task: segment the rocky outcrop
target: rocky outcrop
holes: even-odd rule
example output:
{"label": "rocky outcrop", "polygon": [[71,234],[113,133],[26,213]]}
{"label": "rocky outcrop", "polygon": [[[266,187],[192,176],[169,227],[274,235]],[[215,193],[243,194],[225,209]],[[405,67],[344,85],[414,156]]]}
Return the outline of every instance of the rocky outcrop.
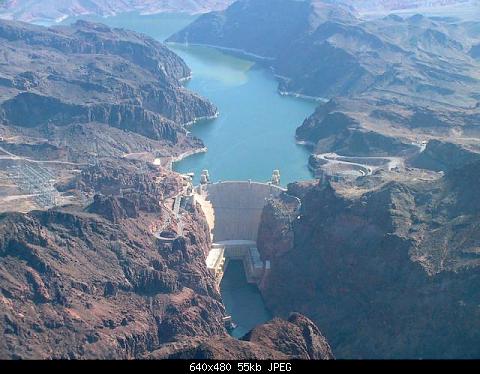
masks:
{"label": "rocky outcrop", "polygon": [[132,131],[149,138],[157,140],[164,139],[174,143],[178,142],[177,133],[178,129],[174,123],[156,114],[143,111],[140,107],[126,105],[120,106],[110,106],[86,107],[67,104],[55,99],[30,93],[22,93],[9,100],[5,101],[2,105],[4,122],[11,126],[27,127],[32,128],[46,125],[52,121],[61,126],[73,123],[89,123],[94,122],[105,123],[120,129]]}
{"label": "rocky outcrop", "polygon": [[137,207],[133,204],[131,200],[119,197],[105,197],[101,195],[95,195],[93,203],[88,207],[88,212],[95,213],[105,218],[114,223],[118,223],[120,220],[128,218],[138,218],[139,213],[138,212]]}
{"label": "rocky outcrop", "polygon": [[135,194],[141,194],[145,197],[156,197],[157,201],[160,201],[167,197],[174,195],[180,191],[182,187],[182,181],[181,177],[169,171],[165,170],[159,173],[158,168],[150,164],[133,160],[119,160],[112,158],[106,158],[94,165],[84,168],[79,175],[57,186],[61,191],[74,190],[81,191],[92,194],[99,193],[103,195],[114,195],[131,196]]}
{"label": "rocky outcrop", "polygon": [[56,146],[47,142],[31,143],[10,143],[1,141],[0,144],[1,147],[14,154],[25,157],[42,159],[48,161],[56,160],[65,158],[66,154],[65,150],[58,146]]}
{"label": "rocky outcrop", "polygon": [[[393,156],[412,152],[415,148],[408,140],[389,135],[387,126],[377,129],[372,129],[369,122],[365,120],[363,114],[373,109],[367,105],[361,104],[362,114],[357,113],[358,108],[355,104],[351,105],[347,104],[348,100],[339,98],[319,105],[314,113],[297,129],[296,136],[298,140],[311,146],[316,154],[333,152],[344,156]],[[389,118],[385,120],[392,123],[395,119]],[[390,116],[395,115],[395,111],[389,111]],[[312,162],[311,167],[315,168]]]}
{"label": "rocky outcrop", "polygon": [[163,343],[178,339],[178,335],[187,336],[203,336],[225,334],[222,318],[224,313],[214,281],[205,267],[205,254],[210,240],[202,214],[196,208],[185,213],[185,237],[171,243],[157,242],[151,230],[162,225],[169,214],[159,203],[182,190],[182,184],[180,176],[167,171],[160,173],[158,169],[141,162],[110,158],[86,168],[77,176],[57,186],[61,190],[82,196],[87,206],[80,205],[33,212],[27,214],[7,213],[0,216],[0,277],[1,281],[0,310],[3,338],[0,344],[0,358],[135,358],[157,348]]}
{"label": "rocky outcrop", "polygon": [[480,160],[480,154],[476,152],[470,151],[461,145],[434,140],[432,140],[427,145],[424,151],[410,160],[411,165],[416,167],[438,171],[449,171],[470,163]]}
{"label": "rocky outcrop", "polygon": [[175,347],[167,346],[148,355],[147,358],[154,359],[166,358],[177,359],[202,359],[225,360],[238,360],[253,359],[266,360],[305,359],[328,360],[334,358],[329,345],[316,326],[308,318],[296,313],[290,316],[287,320],[275,319],[263,325],[257,327],[240,340],[236,340],[230,337],[215,337],[211,339],[196,339],[189,343]]}
{"label": "rocky outcrop", "polygon": [[[103,25],[79,21],[68,27],[47,28],[14,22],[0,21],[0,43],[11,52],[9,56],[3,55],[4,59],[16,59],[15,67],[2,70],[0,117],[3,123],[9,126],[32,128],[44,128],[49,125],[64,126],[75,124],[101,123],[126,131],[130,131],[155,140],[164,140],[173,144],[180,143],[186,132],[182,125],[192,122],[199,118],[212,117],[217,111],[209,102],[186,90],[181,85],[180,80],[190,75],[190,70],[180,58],[160,43],[146,36],[125,30],[113,29]],[[36,55],[30,54],[33,47]]]}
{"label": "rocky outcrop", "polygon": [[[32,212],[28,214],[5,213],[0,219],[0,276],[1,280],[0,309],[3,338],[0,347],[0,357],[8,358],[134,358],[158,348],[163,343],[178,340],[180,336],[196,337],[225,334],[222,318],[224,313],[215,284],[205,265],[205,252],[210,239],[204,227],[204,219],[197,209],[184,214],[186,236],[170,244],[157,242],[149,229],[163,219],[157,200],[151,200],[152,207],[147,207],[149,192],[144,190],[143,206],[126,194],[120,196],[115,194],[115,185],[108,195],[96,195],[93,203],[84,210],[74,207]],[[88,171],[81,177],[98,193],[105,190],[102,184],[111,171],[107,170],[93,182]],[[179,188],[174,184],[164,190],[161,196],[166,196]],[[128,185],[128,172],[117,178],[124,187]],[[162,190],[162,182],[155,188]],[[155,183],[146,179],[146,185]],[[95,174],[100,174],[100,164]]]}
{"label": "rocky outcrop", "polygon": [[[258,237],[257,241],[259,246],[259,251],[263,260],[268,260],[274,257],[283,255],[293,247],[294,234],[293,236],[293,226],[300,208],[298,201],[294,201],[285,194],[276,199],[273,199],[268,201],[263,210],[261,218],[261,224],[258,231]],[[269,238],[276,238],[272,243]]]}
{"label": "rocky outcrop", "polygon": [[309,359],[318,360],[333,359],[333,355],[327,342],[314,323],[304,316],[297,313],[290,315],[287,321],[283,321],[278,319],[254,329],[245,336],[244,340],[253,342],[263,346],[276,346],[278,350],[292,358],[299,359]]}
{"label": "rocky outcrop", "polygon": [[[480,290],[478,244],[478,192],[475,188],[479,174],[477,162],[449,172],[441,179],[420,182],[411,180],[384,183],[357,193],[354,186],[340,191],[327,182],[300,186],[289,186],[289,194],[299,193],[302,198],[302,209],[291,230],[290,248],[286,248],[283,236],[276,234],[286,229],[281,201],[266,208],[260,230],[266,233],[258,244],[263,257],[271,261],[271,271],[261,290],[268,306],[278,315],[285,315],[293,308],[311,318],[325,334],[336,357],[344,358],[477,358],[480,339],[478,332]],[[371,176],[357,182],[362,188],[378,176]],[[277,243],[282,250],[277,253],[273,251]],[[276,208],[278,214],[268,213]]]}

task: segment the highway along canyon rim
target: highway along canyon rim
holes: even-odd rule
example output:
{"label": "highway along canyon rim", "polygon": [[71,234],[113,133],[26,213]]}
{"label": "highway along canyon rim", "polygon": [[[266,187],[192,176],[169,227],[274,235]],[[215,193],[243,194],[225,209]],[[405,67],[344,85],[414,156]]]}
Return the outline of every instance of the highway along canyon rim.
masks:
{"label": "highway along canyon rim", "polygon": [[[285,186],[290,182],[313,179],[312,174],[308,167],[309,150],[304,146],[296,143],[295,130],[315,109],[318,104],[315,100],[279,95],[278,83],[271,71],[248,59],[235,56],[208,46],[167,43],[168,47],[180,56],[192,71],[192,77],[184,83],[188,89],[208,99],[218,108],[219,116],[214,119],[201,120],[190,126],[191,133],[204,142],[208,151],[191,155],[173,163],[173,169],[181,174],[194,173],[194,184],[198,184],[202,170],[209,170],[210,182],[229,181],[246,181],[265,182],[271,180],[273,170],[280,170],[280,183]],[[256,206],[253,232],[240,250],[240,254],[230,260],[230,253],[239,249],[235,246],[222,244],[227,264],[219,286],[226,311],[232,318],[230,329],[232,336],[241,337],[253,328],[271,319],[272,315],[266,308],[256,284],[260,279],[252,279],[242,264],[251,260],[249,250],[256,250],[255,236],[263,206],[262,202],[269,192],[264,196],[260,192],[260,200]],[[63,22],[69,24],[80,19],[103,23],[113,27],[129,29],[144,33],[162,42],[194,20],[193,16],[182,14],[163,14],[143,16],[137,13],[130,13],[106,18],[94,17],[68,19]],[[244,199],[250,200],[249,194],[250,190],[242,195]],[[247,239],[233,235],[229,239]],[[238,205],[233,208],[238,212],[242,208]],[[243,222],[249,221],[250,217],[245,216]],[[227,215],[224,219],[232,218]]]}

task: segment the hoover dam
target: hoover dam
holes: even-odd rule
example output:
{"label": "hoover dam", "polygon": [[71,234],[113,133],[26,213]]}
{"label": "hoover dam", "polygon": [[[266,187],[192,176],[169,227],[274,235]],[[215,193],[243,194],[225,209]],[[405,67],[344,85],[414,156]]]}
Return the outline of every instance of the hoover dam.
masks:
{"label": "hoover dam", "polygon": [[208,173],[205,169],[201,176],[201,184],[193,189],[193,193],[190,198],[201,206],[206,217],[210,231],[212,244],[206,259],[207,268],[215,277],[217,285],[222,295],[228,316],[225,321],[230,330],[232,336],[239,338],[256,326],[271,319],[271,315],[265,306],[259,288],[271,270],[271,265],[269,261],[262,261],[261,257],[257,248],[257,238],[263,210],[269,199],[277,197],[287,192],[280,185],[280,174],[278,170],[274,171],[270,182],[265,183],[249,181],[229,181],[210,183]]}
{"label": "hoover dam", "polygon": [[[172,242],[178,237],[183,235],[183,217],[179,207],[187,208],[198,203],[201,207],[207,221],[210,232],[212,245],[206,259],[207,268],[216,276],[217,284],[219,286],[230,260],[237,260],[242,262],[248,283],[259,285],[270,268],[270,261],[262,261],[257,248],[257,238],[263,210],[269,199],[276,198],[286,193],[286,189],[280,186],[280,173],[277,169],[273,172],[271,181],[265,183],[250,181],[225,181],[210,183],[208,171],[204,170],[201,177],[202,183],[194,188],[191,175],[183,175],[185,183],[183,191],[173,198],[173,209],[164,206],[170,215],[162,226],[153,233],[158,240],[165,242]],[[176,223],[176,232],[165,230],[173,221]],[[290,197],[297,200],[299,207],[301,203],[298,198]]]}
{"label": "hoover dam", "polygon": [[227,181],[229,182],[207,183],[202,184],[196,188],[195,197],[200,204],[206,216],[211,231],[212,247],[207,258],[207,266],[216,276],[219,285],[230,260],[242,260],[248,283],[259,284],[270,267],[269,262],[261,260],[256,244],[259,226],[263,209],[268,199],[277,197],[287,190],[271,182],[264,183],[249,181]]}

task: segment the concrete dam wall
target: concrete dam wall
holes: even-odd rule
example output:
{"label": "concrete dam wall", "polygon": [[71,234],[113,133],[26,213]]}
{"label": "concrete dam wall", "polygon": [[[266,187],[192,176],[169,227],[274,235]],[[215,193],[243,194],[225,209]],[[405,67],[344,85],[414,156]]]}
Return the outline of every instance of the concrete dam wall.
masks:
{"label": "concrete dam wall", "polygon": [[213,211],[214,221],[212,231],[214,243],[235,240],[246,240],[256,242],[262,212],[268,198],[273,197],[277,197],[286,190],[278,186],[270,184],[244,181],[246,182],[224,182],[208,184],[200,187],[203,190],[201,194],[207,204],[210,204]]}
{"label": "concrete dam wall", "polygon": [[266,273],[270,268],[270,262],[262,263],[256,244],[262,212],[269,198],[277,197],[285,191],[282,187],[268,183],[248,182],[224,182],[202,185],[197,188],[196,201],[200,203],[205,214],[211,231],[213,244],[207,259],[207,267],[215,276],[219,285],[229,260],[242,260],[248,282],[259,284]]}

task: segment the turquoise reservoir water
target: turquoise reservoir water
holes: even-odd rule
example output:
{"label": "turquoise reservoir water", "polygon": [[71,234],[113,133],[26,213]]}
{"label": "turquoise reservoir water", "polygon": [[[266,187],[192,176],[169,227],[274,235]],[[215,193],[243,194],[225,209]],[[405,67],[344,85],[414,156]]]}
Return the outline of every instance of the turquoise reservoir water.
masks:
{"label": "turquoise reservoir water", "polygon": [[[200,122],[191,127],[192,133],[204,141],[208,149],[207,153],[194,155],[174,164],[175,170],[182,172],[195,172],[197,180],[201,170],[208,169],[213,180],[248,180],[265,181],[269,180],[274,169],[280,169],[282,177],[282,184],[312,178],[307,166],[309,153],[305,148],[296,144],[294,138],[295,130],[315,108],[315,102],[289,97],[282,97],[277,92],[277,84],[271,72],[265,69],[257,68],[253,62],[228,55],[212,48],[195,46],[169,45],[172,49],[182,57],[192,69],[193,77],[185,86],[209,99],[219,108],[220,116],[214,120]],[[238,326],[231,334],[236,337],[241,337],[255,326],[268,321],[271,317],[256,286],[247,284],[242,262],[232,261],[228,266],[221,285],[221,293],[226,309]],[[182,28],[194,19],[190,15],[166,14],[144,16],[132,13],[109,18],[89,17],[90,20],[102,22],[114,27],[122,27],[145,33],[161,41]],[[68,23],[75,21],[69,18]]]}
{"label": "turquoise reservoir water", "polygon": [[268,70],[256,67],[253,62],[237,58],[208,47],[171,45],[170,47],[184,59],[192,70],[193,77],[185,86],[211,100],[219,108],[220,116],[214,120],[199,122],[191,128],[193,134],[203,140],[209,152],[191,156],[175,164],[174,169],[180,172],[195,172],[197,178],[202,169],[208,169],[213,181],[226,180],[246,180],[265,181],[269,180],[274,169],[280,169],[283,184],[312,178],[307,166],[309,153],[306,148],[295,143],[295,130],[309,114],[313,113],[316,103],[312,101],[282,96],[277,93],[277,83],[272,73]]}
{"label": "turquoise reservoir water", "polygon": [[[294,138],[295,130],[316,107],[316,102],[297,98],[280,96],[277,91],[277,81],[269,70],[256,67],[253,62],[232,56],[208,47],[175,45],[171,43],[170,47],[183,58],[192,70],[192,79],[185,84],[188,88],[211,100],[219,109],[220,117],[214,120],[200,122],[191,127],[191,132],[204,141],[208,149],[207,153],[194,155],[174,164],[175,170],[181,172],[195,172],[197,183],[201,171],[207,168],[213,181],[226,180],[246,180],[265,181],[269,180],[274,169],[281,171],[283,185],[296,181],[313,178],[307,167],[309,152],[302,146],[296,144]],[[63,23],[71,23],[80,18],[141,32],[162,41],[194,20],[195,16],[183,14],[162,14],[143,16],[137,13],[127,13],[112,17],[103,18],[91,16],[67,19]]]}

